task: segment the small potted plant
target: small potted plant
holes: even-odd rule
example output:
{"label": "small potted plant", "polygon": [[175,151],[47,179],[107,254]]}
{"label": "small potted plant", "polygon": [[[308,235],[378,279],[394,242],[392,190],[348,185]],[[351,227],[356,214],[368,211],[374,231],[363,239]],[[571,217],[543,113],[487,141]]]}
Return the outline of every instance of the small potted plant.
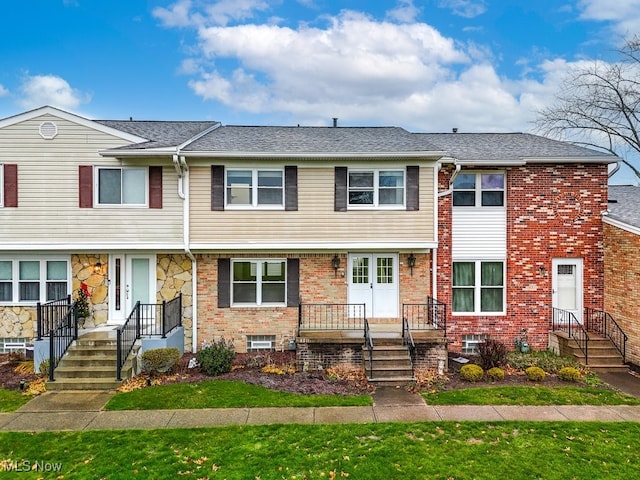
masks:
{"label": "small potted plant", "polygon": [[79,327],[83,327],[86,320],[91,314],[91,310],[88,299],[90,295],[87,284],[82,282],[79,289],[77,290],[76,307],[76,314],[78,319],[78,323]]}

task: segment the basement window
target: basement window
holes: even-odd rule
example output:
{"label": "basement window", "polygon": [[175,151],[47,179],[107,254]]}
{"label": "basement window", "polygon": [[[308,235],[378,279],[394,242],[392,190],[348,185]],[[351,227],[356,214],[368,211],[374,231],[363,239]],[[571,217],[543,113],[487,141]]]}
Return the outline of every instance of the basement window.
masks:
{"label": "basement window", "polygon": [[247,352],[254,352],[275,351],[276,335],[247,335]]}
{"label": "basement window", "polygon": [[464,335],[462,341],[462,353],[470,355],[479,354],[478,345],[490,337],[485,334],[471,334],[469,335]]}

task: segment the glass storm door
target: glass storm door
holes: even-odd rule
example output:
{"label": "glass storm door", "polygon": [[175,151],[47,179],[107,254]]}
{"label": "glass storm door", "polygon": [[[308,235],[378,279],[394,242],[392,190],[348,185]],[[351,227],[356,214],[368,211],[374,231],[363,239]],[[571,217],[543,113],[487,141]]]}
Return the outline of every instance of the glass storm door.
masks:
{"label": "glass storm door", "polygon": [[552,303],[553,307],[571,312],[576,318],[578,322],[582,323],[583,317],[583,259],[552,259]]}
{"label": "glass storm door", "polygon": [[109,323],[122,324],[131,312],[137,301],[146,304],[155,303],[155,268],[155,255],[112,255],[110,261],[110,298],[114,300],[110,302],[110,314]]}
{"label": "glass storm door", "polygon": [[349,303],[356,303],[365,304],[367,318],[396,318],[398,314],[398,254],[349,254]]}

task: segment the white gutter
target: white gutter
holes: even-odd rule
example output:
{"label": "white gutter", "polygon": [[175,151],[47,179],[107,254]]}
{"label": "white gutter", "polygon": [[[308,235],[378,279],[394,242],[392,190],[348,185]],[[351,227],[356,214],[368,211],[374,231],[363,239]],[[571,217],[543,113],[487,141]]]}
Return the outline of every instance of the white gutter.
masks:
{"label": "white gutter", "polygon": [[461,164],[456,161],[458,160],[454,159],[455,170],[453,174],[449,180],[449,184],[450,188],[442,192],[438,192],[438,198],[440,198],[448,195],[452,193],[453,191],[453,182],[456,177],[460,171],[461,169]]}

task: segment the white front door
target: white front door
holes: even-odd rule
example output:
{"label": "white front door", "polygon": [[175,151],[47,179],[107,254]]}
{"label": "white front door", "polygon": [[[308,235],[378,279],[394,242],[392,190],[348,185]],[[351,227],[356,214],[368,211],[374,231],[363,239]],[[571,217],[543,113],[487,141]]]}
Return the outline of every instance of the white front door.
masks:
{"label": "white front door", "polygon": [[365,304],[367,318],[398,318],[398,254],[349,254],[349,280],[348,301],[352,304]]}
{"label": "white front door", "polygon": [[111,255],[110,260],[110,305],[109,319],[110,323],[122,324],[131,312],[137,301],[146,304],[155,304],[155,255]]}
{"label": "white front door", "polygon": [[578,322],[582,323],[583,317],[583,259],[565,259],[557,258],[552,260],[552,307],[568,311],[574,314]]}

